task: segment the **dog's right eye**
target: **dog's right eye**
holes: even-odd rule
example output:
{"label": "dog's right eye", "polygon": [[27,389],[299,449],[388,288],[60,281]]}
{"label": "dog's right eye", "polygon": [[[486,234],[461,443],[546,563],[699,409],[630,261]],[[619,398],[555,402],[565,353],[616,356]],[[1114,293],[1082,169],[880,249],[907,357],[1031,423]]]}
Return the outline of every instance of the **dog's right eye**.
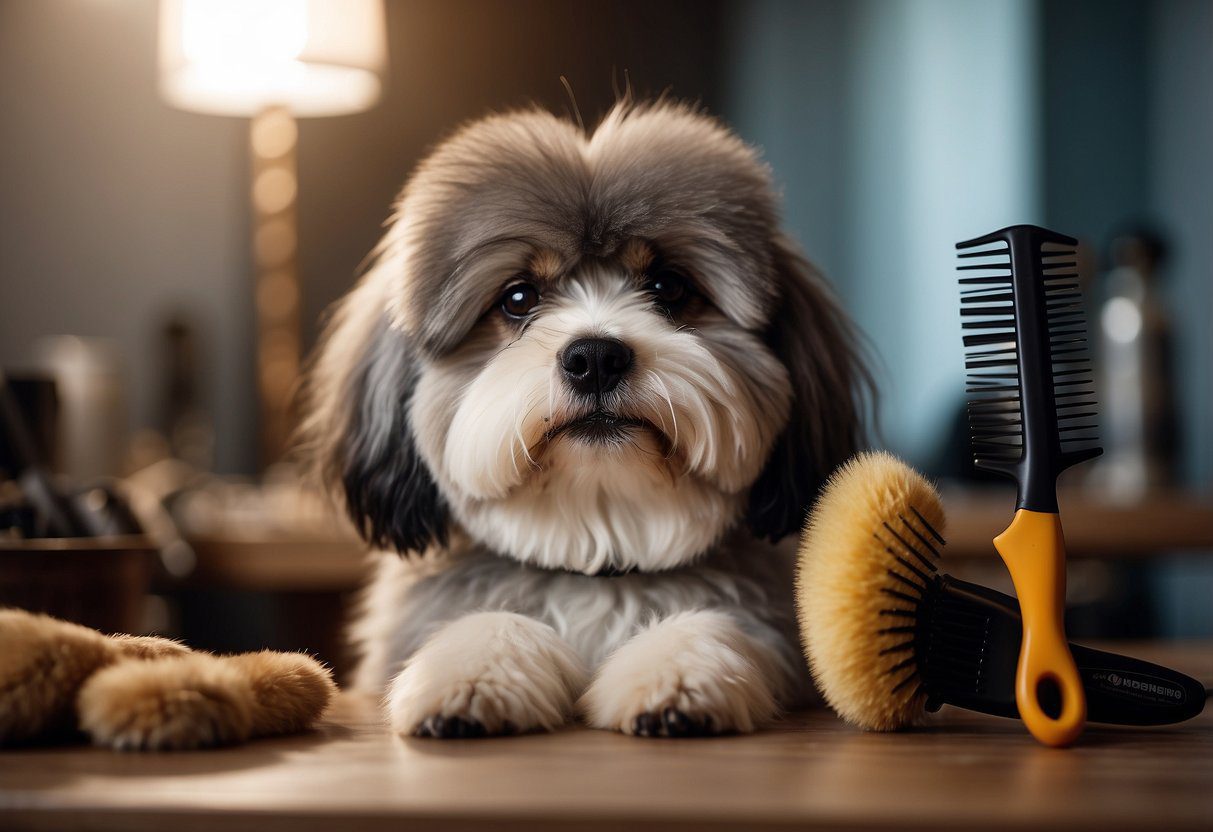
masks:
{"label": "dog's right eye", "polygon": [[525,318],[539,303],[540,297],[538,290],[531,283],[519,282],[508,287],[503,294],[500,303],[500,307],[507,316],[517,319]]}

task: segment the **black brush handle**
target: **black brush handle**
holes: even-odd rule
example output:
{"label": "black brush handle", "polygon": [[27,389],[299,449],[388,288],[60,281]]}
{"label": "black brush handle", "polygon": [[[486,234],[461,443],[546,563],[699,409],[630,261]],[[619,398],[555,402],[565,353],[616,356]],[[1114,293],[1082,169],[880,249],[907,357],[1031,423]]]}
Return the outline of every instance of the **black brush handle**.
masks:
{"label": "black brush handle", "polygon": [[[941,645],[936,655],[921,657],[930,702],[936,706],[943,703],[988,714],[1016,718],[1019,714],[1015,702],[1016,667],[1022,636],[1022,625],[1018,603],[1012,596],[946,575],[939,576],[929,603],[932,612],[925,619],[924,641]],[[1088,721],[1108,724],[1143,726],[1173,724],[1195,717],[1203,710],[1207,695],[1202,683],[1177,671],[1138,659],[1070,643],[1087,700]],[[979,639],[967,641],[957,636],[966,631],[982,633]],[[972,673],[947,672],[959,666],[975,668]]]}
{"label": "black brush handle", "polygon": [[1087,696],[1088,718],[1094,722],[1128,725],[1165,725],[1183,721],[1201,714],[1207,697],[1206,690],[1200,682],[1186,675],[1159,665],[1114,653],[1071,644],[1071,650],[1078,667]]}

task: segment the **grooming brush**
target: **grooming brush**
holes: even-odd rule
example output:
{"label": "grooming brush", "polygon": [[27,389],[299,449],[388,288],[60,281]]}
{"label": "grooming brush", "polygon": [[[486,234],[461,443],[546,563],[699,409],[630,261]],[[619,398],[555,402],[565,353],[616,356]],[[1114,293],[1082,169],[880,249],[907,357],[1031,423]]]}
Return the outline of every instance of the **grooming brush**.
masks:
{"label": "grooming brush", "polygon": [[975,466],[1016,479],[1019,489],[1014,520],[993,542],[1012,576],[1023,619],[1023,637],[1016,679],[1016,699],[1021,717],[1036,739],[1049,746],[1068,746],[1082,731],[1086,708],[1082,685],[1064,633],[1065,548],[1056,495],[1056,478],[1065,468],[1100,455],[1093,437],[1095,409],[1092,373],[1086,347],[1084,315],[1077,279],[1076,240],[1038,227],[1018,225],[958,244],[962,288],[961,311],[968,376],[969,414]]}
{"label": "grooming brush", "polygon": [[[833,475],[810,515],[801,544],[797,580],[797,602],[804,648],[816,682],[829,704],[847,721],[868,730],[893,730],[919,722],[926,713],[946,704],[1004,717],[1016,717],[1016,666],[1023,631],[1016,599],[938,571],[944,546],[944,512],[937,492],[922,476],[886,452],[857,455]],[[1092,722],[1128,725],[1162,725],[1186,720],[1202,712],[1207,694],[1200,682],[1167,668],[1115,654],[1071,645]]]}

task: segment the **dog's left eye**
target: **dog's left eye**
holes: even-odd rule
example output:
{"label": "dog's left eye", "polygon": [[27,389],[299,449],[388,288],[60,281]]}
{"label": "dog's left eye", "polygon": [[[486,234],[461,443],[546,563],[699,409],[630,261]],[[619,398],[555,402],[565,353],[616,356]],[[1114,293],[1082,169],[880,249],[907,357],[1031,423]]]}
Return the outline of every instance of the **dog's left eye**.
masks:
{"label": "dog's left eye", "polygon": [[690,291],[685,277],[677,272],[669,269],[663,269],[651,277],[647,282],[645,288],[660,304],[668,308],[675,307],[685,300]]}
{"label": "dog's left eye", "polygon": [[531,283],[521,282],[511,285],[503,294],[500,303],[500,307],[507,316],[518,319],[526,317],[539,303],[540,297],[538,290]]}

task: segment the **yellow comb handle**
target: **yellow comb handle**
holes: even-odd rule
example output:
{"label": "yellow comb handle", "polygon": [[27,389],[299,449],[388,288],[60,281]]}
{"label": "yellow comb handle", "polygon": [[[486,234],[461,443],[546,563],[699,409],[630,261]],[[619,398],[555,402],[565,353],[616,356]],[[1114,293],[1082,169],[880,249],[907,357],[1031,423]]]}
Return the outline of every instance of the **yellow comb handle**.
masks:
{"label": "yellow comb handle", "polygon": [[[1056,747],[1070,745],[1082,731],[1086,716],[1085,696],[1077,668],[1070,652],[1064,630],[1065,578],[1065,546],[1059,515],[1020,509],[1009,527],[993,541],[1011,575],[1021,608],[1023,636],[1016,677],[1016,701],[1020,716],[1034,737],[1045,745]],[[1042,705],[1042,697],[1052,711],[1052,716]]]}

